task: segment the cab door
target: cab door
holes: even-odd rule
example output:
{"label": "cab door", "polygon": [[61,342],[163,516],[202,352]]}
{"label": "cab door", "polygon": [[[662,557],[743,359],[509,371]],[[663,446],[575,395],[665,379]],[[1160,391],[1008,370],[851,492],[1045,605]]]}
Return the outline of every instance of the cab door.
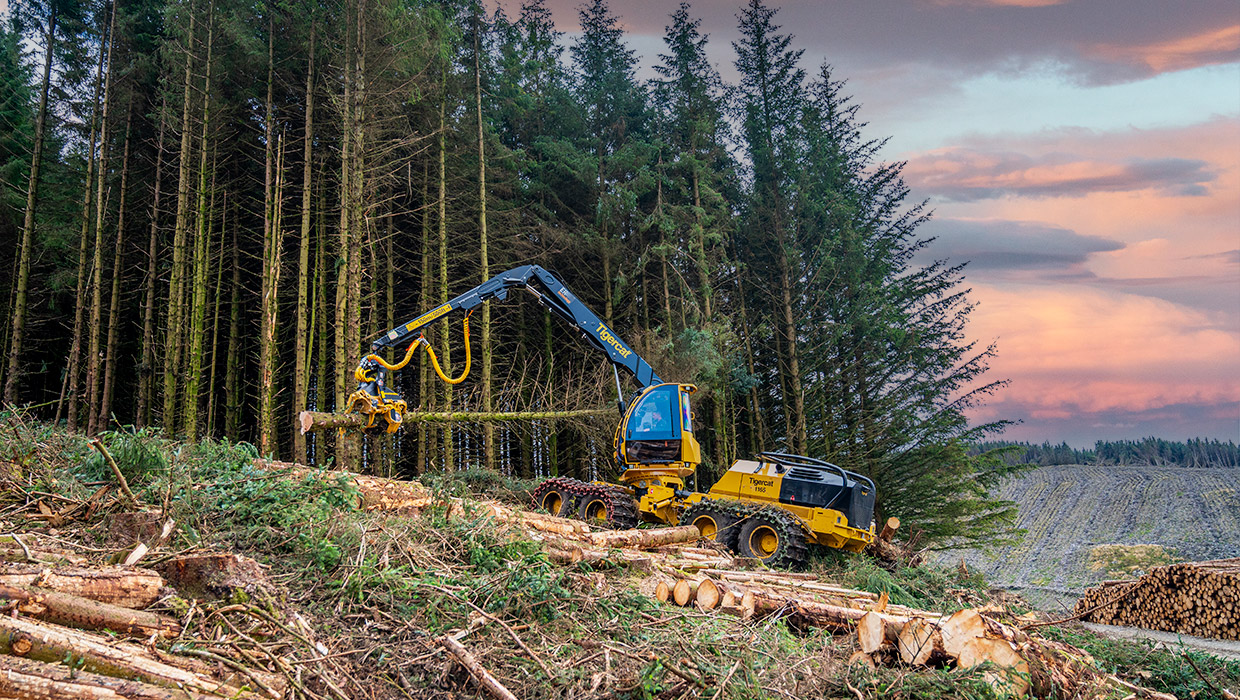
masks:
{"label": "cab door", "polygon": [[648,390],[629,411],[624,428],[624,460],[630,464],[650,464],[680,462],[682,455],[682,429],[680,387],[675,384],[664,384]]}

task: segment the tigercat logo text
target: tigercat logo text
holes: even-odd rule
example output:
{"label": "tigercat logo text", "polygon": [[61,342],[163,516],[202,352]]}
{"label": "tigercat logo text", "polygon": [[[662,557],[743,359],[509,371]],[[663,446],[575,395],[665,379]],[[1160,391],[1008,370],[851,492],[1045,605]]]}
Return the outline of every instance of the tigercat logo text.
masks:
{"label": "tigercat logo text", "polygon": [[750,476],[752,484],[756,485],[765,486],[769,487],[774,485],[774,479],[759,479],[751,477]]}
{"label": "tigercat logo text", "polygon": [[445,304],[425,314],[406,324],[407,331],[412,331],[421,326],[425,325],[451,311],[451,304]]}
{"label": "tigercat logo text", "polygon": [[597,332],[602,341],[612,346],[623,357],[627,358],[633,351],[623,346],[623,344],[609,332],[604,323],[600,323]]}

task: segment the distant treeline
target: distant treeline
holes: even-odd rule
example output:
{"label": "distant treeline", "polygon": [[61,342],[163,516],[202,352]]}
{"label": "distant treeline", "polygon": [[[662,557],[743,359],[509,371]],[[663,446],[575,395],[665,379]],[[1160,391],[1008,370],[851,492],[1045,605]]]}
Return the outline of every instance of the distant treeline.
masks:
{"label": "distant treeline", "polygon": [[1000,449],[1007,450],[1001,457],[1003,462],[1011,465],[1022,464],[1043,466],[1073,464],[1110,465],[1149,465],[1158,466],[1171,465],[1189,467],[1240,467],[1240,447],[1235,442],[1195,438],[1184,442],[1149,437],[1139,440],[1097,441],[1093,449],[1076,449],[1065,443],[1053,444],[1048,441],[1039,445],[1026,442],[990,441],[975,444],[970,453],[975,454]]}

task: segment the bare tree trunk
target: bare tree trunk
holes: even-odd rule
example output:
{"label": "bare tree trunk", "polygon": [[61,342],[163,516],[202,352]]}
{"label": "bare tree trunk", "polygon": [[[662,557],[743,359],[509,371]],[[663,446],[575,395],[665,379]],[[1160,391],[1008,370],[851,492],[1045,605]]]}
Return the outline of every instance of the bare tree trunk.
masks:
{"label": "bare tree trunk", "polygon": [[123,268],[124,238],[127,211],[126,200],[128,189],[128,182],[133,105],[131,101],[128,107],[124,143],[113,264],[113,273],[111,283],[103,385],[100,411],[102,427],[106,428],[110,420],[114,390],[118,349],[118,328],[120,321],[120,286]]}
{"label": "bare tree trunk", "polygon": [[[98,121],[100,107],[99,103],[106,52],[103,47],[106,42],[101,42],[100,52],[92,103],[93,105],[82,219],[80,232],[73,336],[62,398],[67,394],[68,427],[72,431],[77,430],[79,417],[78,404],[78,379],[86,301],[86,284],[88,272],[87,261],[93,190],[96,160],[95,155]],[[57,416],[59,420],[60,409],[58,405]]]}
{"label": "bare tree trunk", "polygon": [[[216,435],[216,426],[217,404],[215,388],[218,363],[219,343],[220,310],[222,293],[224,263],[225,233],[227,226],[227,190],[222,195],[220,238],[218,252],[215,258],[216,276],[214,287],[213,311],[208,380],[206,392],[207,404],[206,435],[212,437]],[[215,212],[214,203],[214,184],[213,189],[211,210]]]}
{"label": "bare tree trunk", "polygon": [[[439,171],[438,194],[439,292],[439,304],[448,302],[448,259],[446,213],[446,124],[445,115],[447,98],[446,93],[441,99],[439,118]],[[440,324],[441,333],[440,342],[442,347],[441,364],[445,373],[451,376],[451,350],[449,335],[449,322],[446,317]],[[453,471],[453,431],[450,424],[443,430],[443,468],[445,472]],[[444,410],[450,412],[452,408],[453,396],[453,385],[444,384]],[[446,79],[444,85],[446,90]]]}
{"label": "bare tree trunk", "polygon": [[192,442],[197,440],[199,433],[200,392],[203,370],[203,348],[205,337],[205,321],[210,261],[211,216],[212,212],[208,205],[208,196],[213,197],[208,191],[208,162],[211,116],[210,108],[212,96],[211,87],[214,29],[213,24],[214,2],[210,2],[208,13],[208,25],[206,65],[204,81],[197,196],[197,229],[194,242],[192,263],[193,279],[191,298],[187,362],[188,380],[185,387],[184,406],[184,425],[187,438]]}
{"label": "bare tree trunk", "polygon": [[192,138],[190,130],[190,117],[193,92],[192,77],[195,15],[192,6],[188,9],[190,17],[183,88],[183,97],[179,162],[177,206],[169,281],[168,317],[165,331],[164,384],[162,425],[167,433],[174,434],[177,427],[178,381],[181,371],[184,311],[186,252],[190,210],[190,161],[192,153]]}
{"label": "bare tree trunk", "polygon": [[[488,250],[486,168],[480,74],[480,35],[483,25],[475,12],[474,53],[476,111],[478,123],[479,206],[480,274],[483,283],[490,278]],[[491,305],[485,304],[482,310],[481,344],[482,372],[481,400],[483,413],[493,412],[492,383],[491,325]],[[495,457],[495,432],[493,424],[487,423],[483,425],[484,435],[484,462],[487,469],[494,470],[496,466]]]}
{"label": "bare tree trunk", "polygon": [[267,86],[265,128],[266,138],[264,208],[264,239],[261,287],[259,347],[258,410],[259,434],[258,445],[260,453],[277,458],[276,452],[278,448],[275,421],[275,366],[277,350],[278,291],[282,250],[282,233],[283,137],[275,133],[274,118],[274,6],[269,4]]}
{"label": "bare tree trunk", "polygon": [[[309,374],[309,352],[311,344],[309,311],[308,282],[310,275],[310,244],[311,232],[313,112],[314,107],[313,96],[314,82],[316,25],[313,19],[310,28],[308,65],[306,82],[301,223],[301,231],[299,244],[298,293],[296,311],[296,326],[293,410],[297,412],[307,409]],[[304,435],[294,431],[293,460],[301,464],[306,462],[306,441]]]}
{"label": "bare tree trunk", "polygon": [[240,252],[235,222],[232,233],[232,273],[230,289],[230,313],[229,336],[225,372],[225,418],[224,435],[236,441],[240,439],[239,431],[240,413],[242,403],[239,385],[241,346],[240,307],[241,270],[240,263]]}
{"label": "bare tree trunk", "polygon": [[[431,261],[430,256],[430,225],[431,210],[429,203],[429,159],[424,161],[421,203],[422,209],[420,293],[419,309],[429,308],[430,300]],[[419,422],[417,429],[416,471],[420,473],[429,467],[429,456],[428,441],[431,436],[426,425]],[[419,363],[418,371],[418,386],[419,396],[418,407],[421,411],[433,408],[434,396],[429,390],[429,373],[426,363]]]}
{"label": "bare tree trunk", "polygon": [[104,262],[104,216],[106,211],[105,188],[107,177],[109,141],[109,118],[113,61],[111,59],[115,44],[116,3],[113,3],[109,25],[108,58],[104,86],[102,113],[100,129],[99,163],[96,187],[96,212],[94,228],[94,255],[89,292],[91,302],[88,332],[87,375],[88,416],[87,433],[93,435],[99,431],[101,353],[100,348],[103,304],[102,281]]}
{"label": "bare tree trunk", "polygon": [[55,37],[59,5],[53,1],[49,6],[44,63],[39,102],[32,152],[20,249],[11,338],[3,396],[4,404],[12,405],[18,400],[17,383],[20,378],[20,358],[22,354],[30,277],[31,253],[34,238],[35,220],[50,85],[51,67],[54,59]]}
{"label": "bare tree trunk", "polygon": [[155,369],[155,302],[158,279],[158,223],[160,210],[167,104],[165,98],[160,110],[160,125],[154,174],[155,179],[150,222],[146,277],[144,281],[143,334],[141,357],[138,369],[139,380],[136,425],[140,428],[149,424],[153,397]]}
{"label": "bare tree trunk", "polygon": [[[350,226],[350,207],[352,166],[350,162],[353,134],[351,101],[352,97],[354,49],[353,32],[350,23],[350,11],[355,5],[346,2],[344,7],[345,39],[344,56],[341,138],[340,221],[339,227],[335,311],[335,327],[334,352],[336,369],[335,374],[335,406],[337,411],[343,411],[348,394],[349,363],[348,336],[346,325],[351,320],[348,307],[349,257],[357,252],[351,249]],[[342,435],[336,441],[336,466],[340,467],[347,464],[349,455],[347,440]]]}

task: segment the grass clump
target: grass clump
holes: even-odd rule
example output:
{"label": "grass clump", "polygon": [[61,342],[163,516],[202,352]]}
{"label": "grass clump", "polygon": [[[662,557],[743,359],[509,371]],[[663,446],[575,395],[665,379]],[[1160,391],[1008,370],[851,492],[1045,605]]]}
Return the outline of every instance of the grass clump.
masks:
{"label": "grass clump", "polygon": [[1089,653],[1103,670],[1153,690],[1172,694],[1181,698],[1215,698],[1219,688],[1230,689],[1240,688],[1240,661],[1223,659],[1201,652],[1189,650],[1173,650],[1158,646],[1153,641],[1140,639],[1113,639],[1096,634],[1079,625],[1064,625],[1040,629],[1046,637],[1078,647]]}
{"label": "grass clump", "polygon": [[1180,560],[1160,545],[1131,545],[1109,544],[1096,546],[1090,549],[1088,566],[1091,571],[1101,571],[1112,577],[1130,577],[1139,576],[1156,567],[1172,564]]}

